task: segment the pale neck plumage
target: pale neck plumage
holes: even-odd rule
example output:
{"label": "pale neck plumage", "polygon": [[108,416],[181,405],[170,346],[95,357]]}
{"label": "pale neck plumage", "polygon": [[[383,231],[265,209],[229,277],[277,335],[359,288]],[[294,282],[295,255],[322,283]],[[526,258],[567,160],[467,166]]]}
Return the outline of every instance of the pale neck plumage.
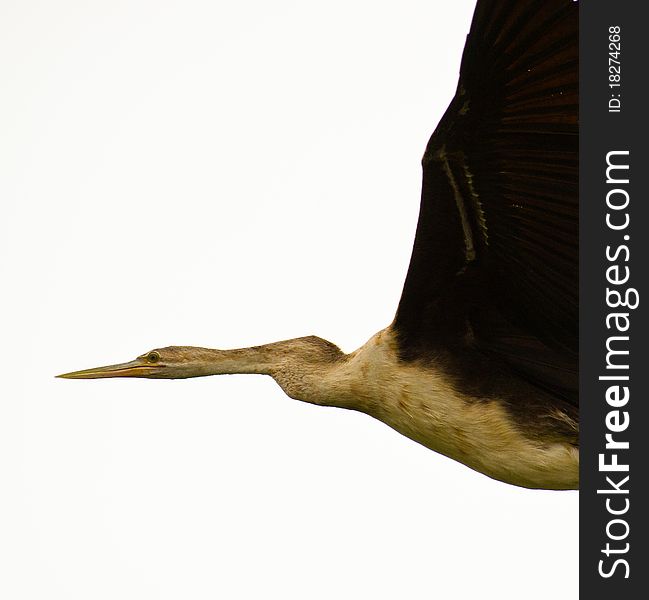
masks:
{"label": "pale neck plumage", "polygon": [[192,360],[178,371],[169,371],[168,374],[178,378],[228,374],[262,374],[272,376],[284,391],[292,398],[320,405],[337,406],[362,410],[362,406],[355,406],[355,401],[344,381],[334,375],[344,366],[347,357],[332,343],[314,336],[310,336],[253,347],[229,350],[221,350],[201,348],[191,348]]}

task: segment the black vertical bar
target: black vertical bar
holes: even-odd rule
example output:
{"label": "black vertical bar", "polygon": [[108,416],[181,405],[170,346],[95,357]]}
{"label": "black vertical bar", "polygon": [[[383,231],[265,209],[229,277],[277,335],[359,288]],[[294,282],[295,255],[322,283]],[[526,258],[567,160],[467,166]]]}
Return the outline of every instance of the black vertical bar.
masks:
{"label": "black vertical bar", "polygon": [[580,538],[580,593],[583,598],[645,599],[649,597],[649,485],[649,385],[649,352],[645,342],[649,332],[646,306],[649,301],[647,284],[649,238],[649,198],[643,184],[649,173],[646,126],[649,104],[646,90],[649,77],[649,24],[644,17],[646,3],[636,0],[582,0],[580,4],[580,421],[581,425]]}

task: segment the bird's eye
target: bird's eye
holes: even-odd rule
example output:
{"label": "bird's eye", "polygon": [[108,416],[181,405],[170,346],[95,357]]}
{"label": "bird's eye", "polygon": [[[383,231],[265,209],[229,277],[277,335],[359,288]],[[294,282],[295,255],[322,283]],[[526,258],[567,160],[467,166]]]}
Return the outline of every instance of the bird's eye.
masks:
{"label": "bird's eye", "polygon": [[156,363],[160,360],[160,356],[158,352],[154,351],[151,351],[147,356],[147,358],[148,362],[152,363]]}

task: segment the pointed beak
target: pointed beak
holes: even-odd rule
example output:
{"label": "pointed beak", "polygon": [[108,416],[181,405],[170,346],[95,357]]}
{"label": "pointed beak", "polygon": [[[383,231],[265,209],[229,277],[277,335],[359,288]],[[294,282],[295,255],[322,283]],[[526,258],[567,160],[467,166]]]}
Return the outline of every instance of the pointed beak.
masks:
{"label": "pointed beak", "polygon": [[155,364],[149,364],[138,358],[139,359],[124,363],[99,367],[57,375],[58,378],[79,379],[111,378],[114,377],[151,377],[153,373],[157,372],[160,366]]}

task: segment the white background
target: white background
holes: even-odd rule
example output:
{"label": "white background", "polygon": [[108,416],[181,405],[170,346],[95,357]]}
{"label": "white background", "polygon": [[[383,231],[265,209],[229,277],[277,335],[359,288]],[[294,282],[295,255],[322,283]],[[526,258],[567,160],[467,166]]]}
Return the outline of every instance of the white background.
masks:
{"label": "white background", "polygon": [[9,600],[29,599],[468,598],[575,598],[577,594],[577,493],[530,491],[495,482],[412,442],[367,415],[306,405],[287,399],[269,377],[237,376],[179,381],[120,380],[76,381],[53,379],[56,373],[127,360],[158,345],[181,344],[228,348],[317,333],[351,352],[392,320],[406,272],[418,213],[421,153],[453,93],[474,1],[275,2],[6,0],[0,5],[0,191],[1,213],[0,596]]}

